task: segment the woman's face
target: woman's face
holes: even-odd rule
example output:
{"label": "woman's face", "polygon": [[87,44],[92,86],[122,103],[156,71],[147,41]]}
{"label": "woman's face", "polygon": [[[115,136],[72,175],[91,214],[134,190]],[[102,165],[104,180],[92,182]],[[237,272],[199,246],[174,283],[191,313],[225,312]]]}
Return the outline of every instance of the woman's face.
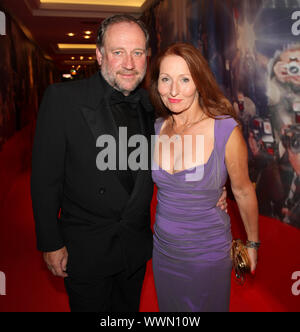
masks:
{"label": "woman's face", "polygon": [[181,57],[176,55],[168,55],[161,61],[159,78],[158,79],[158,92],[164,104],[171,112],[176,113],[180,113],[187,110],[195,107],[199,107],[198,98],[198,93],[187,64],[185,60]]}

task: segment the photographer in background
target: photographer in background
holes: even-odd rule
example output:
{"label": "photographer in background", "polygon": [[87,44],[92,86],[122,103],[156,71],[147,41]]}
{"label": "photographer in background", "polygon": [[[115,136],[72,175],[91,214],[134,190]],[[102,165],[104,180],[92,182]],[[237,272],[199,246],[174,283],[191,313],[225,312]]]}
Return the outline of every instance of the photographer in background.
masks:
{"label": "photographer in background", "polygon": [[296,227],[300,227],[300,207],[299,186],[300,164],[300,51],[300,45],[294,45],[281,52],[278,51],[268,65],[269,73],[267,91],[269,110],[270,113],[269,118],[253,117],[248,121],[246,137],[248,138],[248,143],[252,158],[249,162],[255,165],[249,169],[254,169],[255,176],[252,177],[256,183],[257,194],[259,203],[260,213],[277,218]]}
{"label": "photographer in background", "polygon": [[286,151],[282,157],[278,162],[274,162],[268,165],[262,172],[260,180],[257,184],[257,192],[258,200],[260,203],[260,213],[277,218],[300,229],[300,145],[300,124],[289,126],[283,129],[281,138]]}

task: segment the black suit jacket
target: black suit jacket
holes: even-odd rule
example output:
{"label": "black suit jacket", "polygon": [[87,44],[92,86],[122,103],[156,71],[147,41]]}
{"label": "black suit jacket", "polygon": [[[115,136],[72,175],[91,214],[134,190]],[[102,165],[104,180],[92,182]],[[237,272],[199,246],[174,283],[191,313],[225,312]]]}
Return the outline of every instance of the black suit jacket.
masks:
{"label": "black suit jacket", "polygon": [[[152,234],[150,226],[150,207],[153,190],[153,183],[151,177],[151,151],[149,143],[149,166],[147,171],[138,170],[133,191],[130,196],[119,180],[118,171],[100,171],[96,166],[96,157],[100,150],[96,145],[97,138],[104,134],[114,136],[118,144],[118,133],[107,101],[109,96],[104,95],[105,83],[98,73],[88,79],[79,81],[51,85],[46,91],[39,112],[33,150],[31,186],[33,209],[36,224],[37,244],[38,249],[45,252],[57,250],[66,245],[69,255],[67,269],[68,275],[83,278],[112,275],[126,268],[129,276],[151,258],[152,248]],[[153,126],[153,110],[145,90],[140,89],[141,98],[139,110],[139,116],[142,132],[149,140],[154,131]]]}

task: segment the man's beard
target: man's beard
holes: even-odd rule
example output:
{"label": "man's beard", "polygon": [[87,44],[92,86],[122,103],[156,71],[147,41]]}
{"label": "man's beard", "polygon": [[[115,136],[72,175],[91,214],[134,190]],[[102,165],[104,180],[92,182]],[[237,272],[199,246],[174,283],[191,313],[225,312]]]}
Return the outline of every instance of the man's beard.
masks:
{"label": "man's beard", "polygon": [[[130,92],[134,91],[143,80],[146,72],[146,66],[143,73],[140,73],[134,70],[132,71],[127,71],[126,70],[126,74],[135,74],[137,79],[130,89],[131,90],[126,89],[123,85],[123,84],[120,80],[119,81],[117,76],[120,72],[119,70],[116,74],[112,75],[106,66],[101,66],[101,71],[102,75],[109,85],[110,85],[118,91],[124,94],[124,95],[128,95]],[[124,74],[125,72],[122,72]]]}

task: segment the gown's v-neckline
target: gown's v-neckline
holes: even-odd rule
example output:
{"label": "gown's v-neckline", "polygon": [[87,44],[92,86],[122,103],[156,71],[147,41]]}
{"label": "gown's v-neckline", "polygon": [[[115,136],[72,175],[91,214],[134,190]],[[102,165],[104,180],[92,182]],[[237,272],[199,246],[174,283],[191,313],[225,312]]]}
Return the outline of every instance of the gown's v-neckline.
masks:
{"label": "gown's v-neckline", "polygon": [[[214,135],[213,133],[214,139],[213,150],[212,150],[210,155],[208,159],[205,163],[190,167],[191,168],[184,169],[180,171],[172,173],[169,172],[164,169],[155,161],[154,156],[153,158],[154,162],[159,169],[169,175],[172,176],[183,174],[186,172],[193,170],[200,167],[204,167],[209,163],[212,158],[213,153],[214,155],[216,140],[216,119],[214,119],[214,126],[213,124],[214,130]],[[160,137],[161,129],[167,120],[163,121],[161,126],[159,129],[158,140]]]}

